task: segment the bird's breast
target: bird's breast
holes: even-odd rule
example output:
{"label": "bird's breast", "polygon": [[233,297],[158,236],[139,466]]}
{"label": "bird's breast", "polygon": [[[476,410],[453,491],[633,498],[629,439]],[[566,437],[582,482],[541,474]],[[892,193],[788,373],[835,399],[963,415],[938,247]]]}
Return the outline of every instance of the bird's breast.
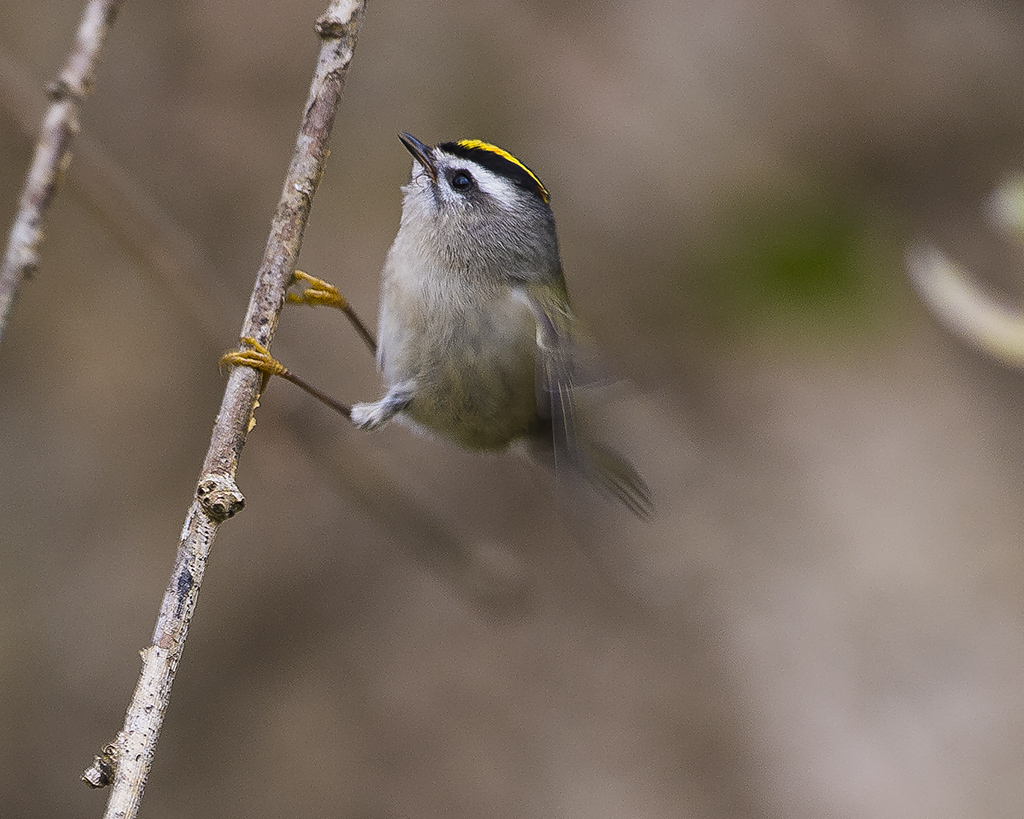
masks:
{"label": "bird's breast", "polygon": [[404,415],[417,424],[472,449],[501,449],[517,438],[532,432],[538,424],[536,393],[536,332],[534,318],[510,288],[475,286],[455,286],[443,276],[427,275],[387,276],[383,285],[380,326],[382,371],[389,386],[412,382],[414,397]]}

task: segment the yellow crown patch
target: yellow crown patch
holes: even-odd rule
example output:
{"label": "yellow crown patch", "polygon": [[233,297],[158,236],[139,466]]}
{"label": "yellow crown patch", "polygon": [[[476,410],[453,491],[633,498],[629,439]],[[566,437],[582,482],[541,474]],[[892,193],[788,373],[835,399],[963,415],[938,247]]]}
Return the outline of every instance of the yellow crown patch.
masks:
{"label": "yellow crown patch", "polygon": [[490,152],[513,164],[523,171],[537,186],[538,192],[545,203],[549,201],[550,196],[546,188],[533,171],[513,155],[496,145],[475,139],[464,139],[456,142],[457,146],[466,150],[478,150]]}

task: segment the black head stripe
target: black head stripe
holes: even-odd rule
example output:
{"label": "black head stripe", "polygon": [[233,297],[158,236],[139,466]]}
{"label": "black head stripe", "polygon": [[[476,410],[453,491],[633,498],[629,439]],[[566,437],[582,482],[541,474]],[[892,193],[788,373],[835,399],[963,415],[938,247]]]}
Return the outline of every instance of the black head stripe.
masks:
{"label": "black head stripe", "polygon": [[448,142],[437,145],[438,149],[452,155],[473,161],[501,176],[508,179],[520,188],[530,191],[536,195],[546,204],[549,200],[548,191],[535,173],[515,157],[497,146],[477,140],[461,140],[457,142]]}

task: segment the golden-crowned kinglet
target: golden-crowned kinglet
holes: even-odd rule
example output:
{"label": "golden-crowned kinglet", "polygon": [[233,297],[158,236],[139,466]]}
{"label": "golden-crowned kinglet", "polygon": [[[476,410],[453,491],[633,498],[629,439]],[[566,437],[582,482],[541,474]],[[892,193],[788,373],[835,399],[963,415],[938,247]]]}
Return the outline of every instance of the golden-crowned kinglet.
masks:
{"label": "golden-crowned kinglet", "polygon": [[383,269],[379,323],[378,365],[388,388],[381,400],[352,406],[351,419],[360,429],[376,429],[395,416],[472,450],[500,450],[520,440],[542,458],[553,452],[557,468],[567,467],[616,497],[640,517],[651,511],[648,488],[632,466],[585,436],[574,393],[573,325],[548,191],[534,172],[507,151],[479,140],[461,140],[430,147],[405,132],[399,137],[415,159],[409,182],[405,185],[401,224]]}

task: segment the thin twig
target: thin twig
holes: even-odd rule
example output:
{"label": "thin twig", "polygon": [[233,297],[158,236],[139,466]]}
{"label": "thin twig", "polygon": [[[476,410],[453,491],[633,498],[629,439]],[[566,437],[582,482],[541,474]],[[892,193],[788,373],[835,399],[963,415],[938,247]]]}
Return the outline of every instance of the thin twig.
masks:
{"label": "thin twig", "polygon": [[37,268],[46,214],[70,162],[72,145],[80,129],[78,114],[82,103],[92,88],[93,74],[104,39],[124,0],[90,0],[85,10],[70,53],[57,81],[47,88],[52,103],[45,117],[42,130],[20,200],[19,209],[11,229],[6,250],[0,266],[0,338],[8,319],[21,282]]}
{"label": "thin twig", "polygon": [[[231,370],[192,506],[188,509],[172,574],[164,596],[151,645],[142,651],[143,669],[126,716],[124,728],[83,777],[91,785],[102,786],[112,778],[113,786],[104,816],[108,819],[134,819],[137,815],[175,675],[194,610],[212,544],[221,523],[242,509],[245,502],[234,481],[238,460],[252,421],[263,375],[251,368],[237,367]],[[364,11],[362,0],[333,0],[315,27],[323,42],[296,146],[241,332],[269,348],[296,264],[312,200],[324,170],[328,145],[344,80],[352,57]]]}

